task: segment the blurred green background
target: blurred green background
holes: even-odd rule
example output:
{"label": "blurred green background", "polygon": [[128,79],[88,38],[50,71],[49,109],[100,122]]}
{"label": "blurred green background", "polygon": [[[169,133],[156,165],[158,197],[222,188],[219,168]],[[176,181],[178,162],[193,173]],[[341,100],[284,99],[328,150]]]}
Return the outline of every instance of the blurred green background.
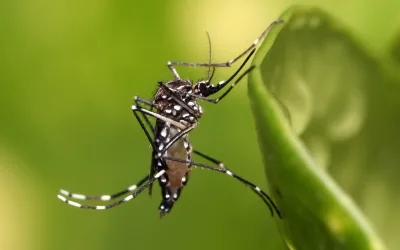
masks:
{"label": "blurred green background", "polygon": [[[177,0],[151,2],[90,0],[86,1],[8,0],[0,2],[0,178],[0,249],[20,250],[37,249],[284,249],[279,233],[264,204],[250,191],[237,182],[223,175],[200,169],[193,170],[190,182],[170,215],[160,221],[157,209],[160,199],[158,186],[152,198],[144,194],[124,205],[108,211],[84,211],[61,203],[56,197],[59,188],[90,194],[110,193],[133,184],[148,173],[150,161],[150,146],[130,110],[134,94],[149,99],[155,91],[157,81],[172,79],[166,65],[167,60],[194,61],[208,61],[208,43],[205,30],[212,36],[213,61],[229,60],[251,43],[265,27],[289,6],[300,1],[189,1]],[[195,148],[224,161],[227,166],[266,189],[266,184],[251,113],[246,93],[246,84],[242,83],[219,105],[204,103],[205,114],[198,127],[190,136]],[[355,199],[366,213],[390,248],[400,247],[400,242],[397,238],[400,201],[394,180],[399,177],[398,161],[377,162],[375,172],[362,178],[351,178],[355,173],[351,171],[336,173],[345,189],[353,195],[368,195],[368,199]],[[387,58],[388,48],[400,27],[400,1],[333,1],[304,1],[300,2],[320,6],[347,25],[373,54],[381,58]],[[179,69],[180,75],[197,80],[206,78],[206,69]],[[225,79],[234,69],[217,70],[217,79]],[[393,171],[379,177],[379,169],[384,169],[386,164]],[[386,126],[397,127],[390,121],[383,121],[382,128]],[[390,176],[390,182],[386,183],[382,176]],[[393,189],[390,196],[385,192],[388,188]],[[393,152],[400,148],[394,143]]]}

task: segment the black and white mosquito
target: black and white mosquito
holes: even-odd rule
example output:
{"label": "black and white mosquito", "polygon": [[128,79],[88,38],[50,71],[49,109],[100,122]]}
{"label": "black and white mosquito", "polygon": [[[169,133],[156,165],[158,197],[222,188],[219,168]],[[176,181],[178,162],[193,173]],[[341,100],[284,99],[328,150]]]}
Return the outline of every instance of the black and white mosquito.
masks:
{"label": "black and white mosquito", "polygon": [[[132,106],[133,113],[144,132],[152,147],[152,155],[150,173],[137,183],[124,190],[110,195],[90,196],[69,192],[65,190],[60,190],[59,199],[68,204],[79,208],[100,210],[111,209],[136,197],[148,187],[150,195],[153,183],[158,180],[162,194],[162,199],[159,209],[161,217],[169,213],[175,203],[179,198],[183,187],[187,184],[192,166],[196,166],[225,174],[238,180],[255,192],[268,206],[273,216],[274,212],[281,218],[281,214],[274,202],[266,193],[257,186],[236,174],[231,170],[225,167],[223,163],[205,154],[193,149],[187,134],[196,127],[203,113],[202,106],[196,101],[199,99],[217,104],[232,90],[237,83],[254,68],[251,67],[241,73],[243,68],[254,53],[257,45],[266,35],[273,26],[284,21],[278,20],[271,23],[253,43],[244,51],[234,58],[224,63],[202,63],[168,62],[167,66],[175,78],[166,82],[159,82],[157,90],[152,100],[147,100],[137,96],[133,97],[136,104]],[[189,80],[185,80],[180,77],[174,66],[199,67],[207,67],[212,70],[207,79],[193,83]],[[247,56],[241,65],[227,80],[221,81],[215,85],[211,84],[216,67],[229,67],[247,54]],[[66,197],[78,200],[88,200],[109,201],[125,195],[123,199],[107,205],[84,205],[68,199]],[[214,164],[214,166],[192,161],[192,154],[196,154]],[[230,83],[233,83],[217,99],[209,98],[210,95],[217,93]],[[151,124],[150,117],[155,119],[155,124]]]}

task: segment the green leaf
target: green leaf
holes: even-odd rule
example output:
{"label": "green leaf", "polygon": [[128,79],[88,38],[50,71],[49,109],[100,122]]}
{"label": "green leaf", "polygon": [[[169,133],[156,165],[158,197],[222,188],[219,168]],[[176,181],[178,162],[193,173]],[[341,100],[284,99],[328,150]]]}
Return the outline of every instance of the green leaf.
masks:
{"label": "green leaf", "polygon": [[375,82],[379,75],[374,62],[348,33],[326,14],[318,9],[305,7],[292,7],[281,16],[285,23],[274,27],[257,52],[252,65],[257,67],[249,75],[249,96],[257,128],[259,144],[272,194],[284,216],[279,223],[289,248],[300,249],[385,249],[385,247],[354,203],[325,171],[330,165],[332,145],[348,141],[361,133],[366,120],[366,86]]}

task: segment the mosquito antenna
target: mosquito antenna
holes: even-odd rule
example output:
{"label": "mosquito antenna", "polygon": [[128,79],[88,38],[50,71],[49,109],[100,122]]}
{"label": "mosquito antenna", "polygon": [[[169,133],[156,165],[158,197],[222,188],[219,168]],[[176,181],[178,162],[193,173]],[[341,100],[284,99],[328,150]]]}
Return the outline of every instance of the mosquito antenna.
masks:
{"label": "mosquito antenna", "polygon": [[211,75],[211,69],[212,53],[211,40],[210,35],[208,31],[206,31],[207,36],[209,45],[209,66],[210,64],[209,68],[208,66],[207,79],[210,79]]}

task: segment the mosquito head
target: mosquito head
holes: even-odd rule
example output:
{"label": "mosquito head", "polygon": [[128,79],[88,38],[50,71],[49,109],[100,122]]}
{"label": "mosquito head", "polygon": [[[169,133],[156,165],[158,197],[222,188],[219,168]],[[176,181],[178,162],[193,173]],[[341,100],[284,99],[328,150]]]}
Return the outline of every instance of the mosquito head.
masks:
{"label": "mosquito head", "polygon": [[225,85],[225,81],[220,81],[217,86],[210,84],[210,79],[208,79],[206,80],[200,81],[194,84],[193,89],[194,94],[199,96],[206,97],[207,97],[219,91]]}
{"label": "mosquito head", "polygon": [[207,92],[207,87],[209,82],[206,80],[202,80],[204,81],[200,81],[196,83],[193,87],[194,94],[201,96],[207,96],[208,90]]}
{"label": "mosquito head", "polygon": [[211,82],[215,72],[215,67],[210,67],[209,69],[211,73],[208,77],[208,79],[196,82],[193,86],[193,91],[195,95],[206,97],[216,92],[217,91],[212,91],[210,88],[210,82]]}

